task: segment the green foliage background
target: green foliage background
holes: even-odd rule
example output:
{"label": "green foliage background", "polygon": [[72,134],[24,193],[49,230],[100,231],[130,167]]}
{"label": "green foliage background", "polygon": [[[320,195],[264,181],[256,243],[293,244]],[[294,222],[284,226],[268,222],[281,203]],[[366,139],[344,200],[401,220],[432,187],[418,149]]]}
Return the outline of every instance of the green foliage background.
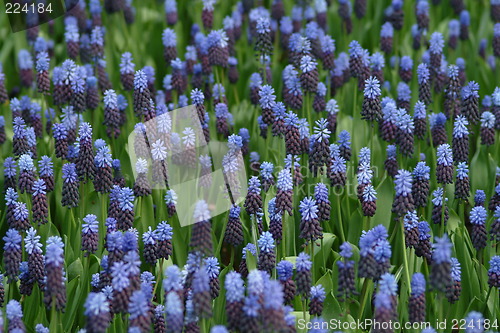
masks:
{"label": "green foliage background", "polygon": [[[358,296],[348,303],[340,303],[336,298],[338,248],[344,240],[356,246],[355,260],[359,259],[357,246],[362,230],[380,224],[385,225],[389,231],[393,254],[391,272],[395,275],[399,285],[398,311],[401,322],[408,319],[409,280],[414,272],[428,273],[428,266],[410,250],[405,249],[401,222],[393,219],[390,209],[394,195],[394,184],[383,168],[386,144],[377,136],[371,136],[370,125],[360,119],[362,96],[353,79],[339,90],[335,97],[340,107],[337,133],[347,129],[352,135],[353,159],[348,164],[348,184],[341,194],[330,192],[332,207],[331,221],[323,226],[325,234],[320,245],[314,247],[313,283],[323,285],[327,292],[323,319],[338,318],[347,321],[373,317],[371,302],[374,287],[371,281],[357,279]],[[81,185],[82,202],[79,208],[70,210],[61,206],[61,182],[57,181],[55,191],[48,196],[50,211],[49,223],[39,228],[43,244],[49,235],[60,235],[64,238],[68,304],[65,313],[57,313],[46,310],[42,301],[42,293],[35,287],[32,296],[20,298],[17,285],[6,285],[6,303],[10,298],[20,299],[24,309],[24,321],[31,330],[36,323],[50,324],[51,331],[75,331],[84,326],[83,304],[90,289],[91,274],[99,271],[99,264],[103,251],[101,242],[97,255],[84,258],[80,250],[81,219],[87,214],[97,214],[103,233],[108,199],[94,192],[91,184]],[[118,67],[121,54],[126,51],[132,52],[137,69],[149,64],[155,67],[158,89],[168,69],[164,62],[161,35],[166,25],[162,3],[156,1],[133,1],[137,11],[135,24],[127,26],[122,15],[102,15],[106,27],[105,50],[108,73],[115,89],[129,99],[128,120],[119,139],[111,141],[113,157],[121,160],[128,187],[133,184],[132,167],[127,152],[126,135],[133,130],[132,95],[121,88]],[[486,318],[500,318],[500,311],[498,290],[490,290],[487,283],[488,260],[497,253],[498,246],[489,242],[487,248],[479,253],[473,248],[468,230],[465,225],[471,205],[454,199],[454,185],[445,187],[451,216],[444,230],[439,226],[431,225],[433,235],[449,234],[453,242],[453,256],[457,257],[462,267],[462,294],[457,304],[449,305],[445,298],[434,293],[427,293],[427,318],[432,324],[438,319],[462,318],[471,310],[481,311]],[[283,140],[271,136],[265,140],[259,136],[257,121],[261,111],[249,103],[248,77],[259,68],[253,47],[246,37],[245,22],[242,37],[236,44],[240,81],[235,85],[230,85],[224,72],[219,72],[215,79],[225,84],[230,111],[234,114],[235,128],[247,127],[251,133],[250,150],[259,152],[262,161],[271,161],[278,167],[282,166],[285,153]],[[445,54],[450,64],[460,57],[465,58],[467,79],[480,84],[480,96],[491,94],[498,83],[498,69],[493,71],[477,53],[480,39],[492,39],[493,30],[488,0],[464,0],[471,15],[470,40],[460,41],[456,51],[445,47]],[[336,41],[336,53],[347,52],[349,42],[354,39],[371,52],[379,51],[379,35],[384,10],[391,1],[368,0],[367,16],[360,21],[353,17],[354,28],[351,35],[344,35],[337,11],[337,0],[328,9],[329,32]],[[470,165],[471,193],[482,188],[490,198],[494,188],[495,169],[500,158],[499,143],[489,148],[479,145],[478,127],[471,138]],[[372,163],[375,170],[374,185],[378,193],[377,214],[371,219],[363,218],[360,206],[355,194],[357,153],[364,145],[372,148]],[[6,14],[0,12],[0,56],[8,88],[18,85],[17,53],[28,46],[24,32],[11,34]],[[152,196],[135,200],[136,227],[141,232],[167,218],[162,192],[156,190]],[[183,266],[187,256],[190,227],[181,228],[176,218],[167,219],[174,227],[174,257],[152,269],[158,282],[155,289],[156,301],[163,302],[163,294],[161,290],[162,270],[173,263]],[[179,21],[176,25],[178,52],[182,55],[190,40],[190,28],[193,21],[201,25],[202,1],[178,1]],[[415,21],[413,0],[404,3],[405,23],[402,31],[395,31],[394,56],[410,55],[417,66],[420,62],[425,47],[415,52],[412,48],[411,26]],[[285,219],[285,248],[279,247],[278,256],[293,261],[302,248],[302,241],[298,237],[299,212],[297,208],[293,216]],[[232,267],[229,258],[231,249],[222,242],[227,214],[213,218],[213,237],[217,255],[222,263],[221,282]],[[412,170],[418,160],[418,153],[425,153],[431,169],[431,191],[438,187],[435,177],[435,148],[426,141],[416,141],[415,158],[397,158],[401,168]],[[447,24],[455,15],[447,0],[439,6],[431,6],[429,32],[440,31],[447,37]],[[46,24],[41,27],[41,35],[54,40],[57,66],[66,58],[63,17],[55,21],[55,34],[49,36]],[[281,71],[287,64],[276,38],[272,64],[273,86],[278,93],[282,88]],[[320,181],[328,183],[327,177],[313,177],[304,173],[305,182],[294,190],[295,208],[304,196],[313,194],[314,185]],[[12,127],[9,105],[0,105],[0,113],[6,117],[8,141],[0,147],[0,164],[11,154]],[[54,156],[56,179],[61,180],[61,160],[55,160],[53,139],[46,135],[38,143],[38,155]],[[102,124],[103,108],[102,103],[96,111],[84,113],[84,119],[93,125],[95,138],[107,138]],[[221,28],[223,16],[230,14],[236,1],[219,0],[215,9],[214,28]],[[391,91],[383,90],[383,96],[397,97],[395,89],[399,80],[397,68],[391,68],[386,56],[385,79],[391,82]],[[209,325],[225,323],[224,290],[214,302],[214,316]],[[246,243],[254,240],[250,217],[242,212]],[[308,118],[310,123],[327,115],[314,113],[310,106],[298,111],[299,116]],[[116,316],[109,332],[125,332],[126,318]],[[52,102],[31,91],[21,90],[45,108]],[[443,103],[442,96],[434,95],[430,111],[441,112]],[[410,86],[413,92],[411,106],[417,101],[418,83],[414,78]],[[0,234],[4,235],[6,228],[3,199],[0,206],[2,220]],[[294,306],[298,318],[302,318],[302,304],[297,297]],[[430,206],[418,212],[421,218],[430,221]],[[271,190],[265,196],[265,205],[276,194]],[[285,1],[286,13],[290,13],[293,1]],[[249,256],[249,268],[256,267],[256,260]],[[451,138],[452,124],[447,122],[448,137]],[[206,102],[207,109],[213,115],[212,103]],[[31,202],[25,193],[19,199]],[[490,42],[486,54],[493,53]],[[321,80],[326,78],[326,71],[321,71]],[[154,218],[153,204],[158,208]],[[488,218],[487,228],[494,218]],[[305,166],[307,158],[300,162]],[[144,264],[143,269],[152,270]],[[270,0],[264,3],[269,8]]]}

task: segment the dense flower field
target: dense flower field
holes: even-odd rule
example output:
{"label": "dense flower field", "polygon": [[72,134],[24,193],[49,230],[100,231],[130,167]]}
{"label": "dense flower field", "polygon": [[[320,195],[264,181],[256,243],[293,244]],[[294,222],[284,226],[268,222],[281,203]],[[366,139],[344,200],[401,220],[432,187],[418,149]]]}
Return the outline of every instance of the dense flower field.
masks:
{"label": "dense flower field", "polygon": [[[67,0],[67,14],[49,21],[44,13],[27,16],[28,30],[12,33],[7,14],[0,14],[0,99],[1,225],[0,332],[244,332],[411,331],[428,333],[464,329],[468,332],[499,331],[500,243],[500,94],[498,69],[500,54],[500,0],[303,0],[299,1],[269,0],[164,0]],[[358,325],[368,319],[377,325]]]}

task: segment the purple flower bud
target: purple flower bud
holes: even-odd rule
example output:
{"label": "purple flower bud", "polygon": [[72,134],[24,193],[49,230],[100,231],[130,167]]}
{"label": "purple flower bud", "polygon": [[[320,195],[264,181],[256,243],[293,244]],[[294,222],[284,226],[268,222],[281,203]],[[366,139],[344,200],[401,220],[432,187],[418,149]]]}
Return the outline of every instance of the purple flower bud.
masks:
{"label": "purple flower bud", "polygon": [[439,32],[435,32],[431,35],[430,40],[430,45],[429,49],[432,54],[441,54],[444,46],[444,40],[443,35]]}
{"label": "purple flower bud", "polygon": [[365,81],[365,83],[364,96],[368,98],[375,99],[379,97],[381,95],[380,84],[377,78],[372,76]]}
{"label": "purple flower bud", "polygon": [[445,233],[443,237],[435,237],[435,243],[432,245],[433,249],[432,257],[433,261],[437,264],[447,263],[451,263],[451,250],[453,246],[448,237]]}
{"label": "purple flower bud", "polygon": [[383,38],[392,38],[394,33],[394,29],[391,23],[389,22],[387,22],[382,25],[380,35]]}

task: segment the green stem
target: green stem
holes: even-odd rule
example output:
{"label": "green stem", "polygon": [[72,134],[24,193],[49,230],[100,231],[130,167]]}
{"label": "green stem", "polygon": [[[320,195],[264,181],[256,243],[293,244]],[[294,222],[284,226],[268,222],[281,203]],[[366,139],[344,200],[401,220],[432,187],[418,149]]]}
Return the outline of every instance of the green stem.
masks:
{"label": "green stem", "polygon": [[[351,208],[350,202],[349,193],[349,188],[351,187],[351,188],[354,187],[354,190],[356,190],[356,188],[355,186],[351,186],[347,183],[344,187],[345,195],[347,206],[347,212],[351,212],[350,206]],[[349,216],[348,217],[349,219]]]}
{"label": "green stem", "polygon": [[368,231],[370,227],[370,222],[369,218],[370,220],[369,216],[364,216],[364,223],[363,230]]}
{"label": "green stem", "polygon": [[231,249],[231,265],[233,268],[234,270],[235,266],[235,254],[236,248],[232,246]]}
{"label": "green stem", "polygon": [[287,216],[284,214],[283,213],[282,220],[282,238],[281,242],[282,252],[282,258],[285,258],[286,256],[286,244],[285,240],[286,230],[286,226]]}
{"label": "green stem", "polygon": [[72,235],[72,232],[73,226],[76,226],[75,213],[76,215],[76,208],[70,208],[71,220],[71,221],[68,225],[68,235]]}
{"label": "green stem", "polygon": [[[322,255],[323,261],[323,267],[326,268],[326,259],[324,255]],[[323,238],[321,238],[321,246],[320,250],[323,249]]]}
{"label": "green stem", "polygon": [[240,102],[238,93],[238,89],[237,91],[236,86],[233,86],[233,90],[236,101],[236,105],[237,103],[239,106]]}
{"label": "green stem", "polygon": [[222,85],[222,75],[220,73],[220,66],[216,66],[216,72],[215,70],[216,76],[216,81],[217,83],[221,83]]}
{"label": "green stem", "polygon": [[[163,277],[163,267],[165,259],[161,258],[159,261],[159,272],[157,276]],[[155,283],[155,285],[153,293],[153,299],[156,294],[157,287],[158,283]],[[160,302],[164,301],[163,298],[162,294],[160,291],[160,296],[157,298],[160,299]]]}
{"label": "green stem", "polygon": [[138,197],[137,200],[136,206],[134,207],[137,207],[137,215],[142,217],[143,210],[143,206],[142,201],[143,203],[143,197]]}
{"label": "green stem", "polygon": [[[80,218],[83,219],[85,215],[86,211],[85,209],[85,205],[87,197],[87,183],[82,183],[82,190],[83,195],[80,199],[81,210],[80,213]],[[81,200],[82,199],[84,200]]]}
{"label": "green stem", "polygon": [[[155,297],[158,285],[158,283],[155,283],[154,286],[152,296],[153,294],[153,298]],[[162,263],[163,259],[160,260],[160,265],[162,265]],[[160,275],[162,274],[158,275],[158,276],[162,276]],[[153,269],[154,271],[154,266]],[[153,273],[154,275],[154,272]]]}
{"label": "green stem", "polygon": [[24,199],[24,202],[28,203],[27,204],[27,206],[28,212],[32,213],[32,198],[30,194],[26,192],[22,195]]}
{"label": "green stem", "polygon": [[467,203],[467,201],[462,201],[464,202],[459,201],[459,210],[461,219],[465,226],[465,207]]}
{"label": "green stem", "polygon": [[373,153],[374,138],[374,125],[373,123],[369,123],[370,129],[370,150],[373,155],[374,151]]}
{"label": "green stem", "polygon": [[258,238],[257,233],[258,235],[257,225],[257,221],[255,216],[253,216],[253,218],[251,220],[252,228],[252,232],[253,242],[257,247],[258,241],[257,243]]}
{"label": "green stem", "polygon": [[[490,287],[486,296],[484,303],[483,313],[485,313],[488,305],[488,301],[491,293],[493,289],[493,287]],[[493,315],[495,312],[496,311],[493,311]]]}
{"label": "green stem", "polygon": [[11,300],[14,299],[14,286],[16,286],[16,284],[12,283],[11,282],[8,286],[8,292],[9,298],[7,299]]}
{"label": "green stem", "polygon": [[51,317],[50,323],[50,327],[49,325],[50,331],[56,332],[58,329],[58,320],[57,311],[55,305],[56,301],[55,296],[53,296],[52,301],[51,314],[50,319]]}
{"label": "green stem", "polygon": [[357,103],[357,98],[358,90],[357,86],[355,86],[354,91],[354,96],[353,109],[352,116],[354,117],[356,111]]}
{"label": "green stem", "polygon": [[106,232],[106,226],[105,222],[107,217],[106,202],[106,197],[104,193],[102,194],[101,195],[101,220],[102,218],[101,224],[101,228],[100,226],[101,231],[99,234],[100,240],[100,244],[104,244],[103,241],[104,238],[107,233]]}
{"label": "green stem", "polygon": [[439,309],[438,315],[438,319],[441,321],[443,320],[443,316],[444,310],[443,311],[444,303],[443,297],[441,293],[439,293],[437,297],[438,301],[437,300]]}
{"label": "green stem", "polygon": [[494,305],[492,315],[492,317],[495,317],[495,315],[498,319],[497,310],[498,296],[499,294],[498,289],[497,287],[494,291],[495,294],[494,299]]}
{"label": "green stem", "polygon": [[[46,131],[46,123],[45,114],[45,110],[48,110],[48,103],[46,99],[46,95],[44,94],[42,94],[42,99],[44,107],[44,111],[43,109],[41,113],[42,125],[42,138],[45,137],[44,135]],[[50,139],[50,145],[51,143],[52,139],[51,141]],[[49,150],[49,152],[51,151],[53,150]],[[44,147],[45,149],[45,144]],[[52,148],[51,146],[50,148]]]}
{"label": "green stem", "polygon": [[304,299],[302,300],[303,312],[303,319],[306,320],[306,311],[307,303],[306,299]]}
{"label": "green stem", "polygon": [[208,332],[207,321],[207,319],[203,318],[202,320],[201,318],[200,329],[201,327],[201,332]]}
{"label": "green stem", "polygon": [[[90,258],[89,256],[85,256],[82,251],[83,258],[84,262],[84,272],[83,270],[86,280],[88,281],[91,276],[89,269],[90,263]],[[88,283],[87,286],[89,285]]]}
{"label": "green stem", "polygon": [[363,285],[361,294],[362,300],[360,307],[360,312],[358,316],[360,319],[364,318],[364,312],[366,304],[368,297],[368,285],[370,281],[368,278],[365,278]]}
{"label": "green stem", "polygon": [[306,248],[306,254],[308,249],[309,249],[312,266],[311,270],[312,280],[313,281],[315,281],[314,272],[315,274],[314,263],[315,263],[314,256],[314,242],[312,238],[311,237],[309,245]]}
{"label": "green stem", "polygon": [[307,116],[310,126],[313,126],[313,122],[311,110],[311,103],[312,105],[311,99],[312,95],[311,92],[306,92],[306,99],[307,105],[306,103],[307,112]]}
{"label": "green stem", "polygon": [[345,242],[346,240],[344,232],[342,216],[341,215],[340,195],[337,195],[336,198],[337,206],[337,210],[338,218],[340,229],[340,235],[342,242]]}
{"label": "green stem", "polygon": [[[411,292],[411,280],[410,276],[409,269],[407,254],[407,249],[404,246],[403,250],[403,255],[405,272],[407,285],[409,293]],[[402,241],[403,247],[405,243],[404,225],[403,223],[400,223],[401,227],[401,235]]]}
{"label": "green stem", "polygon": [[[478,251],[477,249],[477,257],[479,264],[479,271],[483,264],[483,249],[479,249]],[[482,287],[483,283],[482,283],[483,281],[482,274],[478,274],[479,278],[479,284],[480,288]]]}
{"label": "green stem", "polygon": [[446,190],[446,186],[447,185],[443,184],[443,191],[442,204],[442,208],[440,226],[440,236],[442,237],[445,231],[444,225],[445,225],[444,217],[445,207]]}

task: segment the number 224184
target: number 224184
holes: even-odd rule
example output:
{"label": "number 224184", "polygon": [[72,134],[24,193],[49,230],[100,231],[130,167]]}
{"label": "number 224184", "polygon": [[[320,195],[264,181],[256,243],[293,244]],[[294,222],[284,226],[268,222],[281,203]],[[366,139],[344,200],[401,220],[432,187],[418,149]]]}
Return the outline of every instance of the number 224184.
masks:
{"label": "number 224184", "polygon": [[33,13],[37,13],[41,14],[46,12],[51,13],[52,13],[52,5],[51,3],[47,4],[42,3],[34,4],[35,3],[30,4],[24,3],[26,4],[22,5],[19,3],[6,3],[6,14],[18,14],[25,13],[27,14],[28,12]]}
{"label": "number 224184", "polygon": [[464,319],[452,319],[452,329],[463,330],[471,328],[486,330],[493,329],[498,329],[498,321],[496,318],[495,320],[485,319],[470,320]]}

